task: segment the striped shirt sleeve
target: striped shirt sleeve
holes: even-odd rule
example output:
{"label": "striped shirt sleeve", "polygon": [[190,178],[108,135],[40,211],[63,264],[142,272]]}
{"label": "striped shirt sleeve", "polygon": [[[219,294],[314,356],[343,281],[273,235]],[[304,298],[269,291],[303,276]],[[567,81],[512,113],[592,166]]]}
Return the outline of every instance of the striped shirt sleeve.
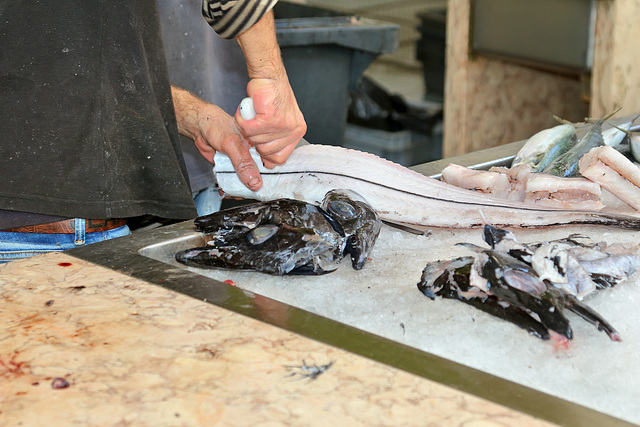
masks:
{"label": "striped shirt sleeve", "polygon": [[268,11],[272,9],[278,0],[203,0],[203,16],[212,28],[223,38],[228,39],[232,39],[252,26],[262,18]]}

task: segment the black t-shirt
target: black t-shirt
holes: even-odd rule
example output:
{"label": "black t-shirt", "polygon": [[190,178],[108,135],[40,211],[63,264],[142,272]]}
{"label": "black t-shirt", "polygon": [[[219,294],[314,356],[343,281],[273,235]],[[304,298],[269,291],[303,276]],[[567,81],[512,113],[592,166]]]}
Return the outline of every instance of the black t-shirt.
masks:
{"label": "black t-shirt", "polygon": [[188,184],[178,136],[161,38],[155,0],[39,1],[16,0],[5,3],[0,11],[0,174],[0,209],[60,216],[98,219],[128,217],[150,214],[166,218],[187,219],[196,215]]}

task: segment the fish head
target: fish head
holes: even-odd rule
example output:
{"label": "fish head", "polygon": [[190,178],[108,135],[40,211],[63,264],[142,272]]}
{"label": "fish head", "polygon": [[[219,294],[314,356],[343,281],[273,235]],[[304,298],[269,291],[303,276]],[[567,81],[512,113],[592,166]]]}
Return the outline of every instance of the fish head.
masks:
{"label": "fish head", "polygon": [[507,230],[496,227],[489,224],[485,224],[483,234],[485,242],[489,244],[495,251],[506,253],[520,261],[529,262],[532,252],[528,246],[518,241],[518,240],[513,233]]}
{"label": "fish head", "polygon": [[569,324],[569,320],[563,315],[564,303],[563,298],[550,298],[550,293],[545,283],[541,281],[532,268],[526,264],[508,255],[488,250],[484,252],[487,256],[486,261],[482,267],[481,275],[490,283],[490,289],[492,294],[512,305],[529,313],[547,328],[564,336],[568,339],[572,339],[572,331]]}
{"label": "fish head", "polygon": [[507,230],[499,228],[489,224],[485,224],[483,232],[483,236],[486,243],[490,245],[493,249],[503,240],[511,236],[511,233]]}
{"label": "fish head", "polygon": [[339,261],[343,258],[346,239],[340,232],[336,231],[323,210],[316,206],[302,201],[287,199],[277,199],[272,201],[250,204],[228,209],[197,218],[195,222],[197,228],[204,233],[205,247],[192,249],[178,253],[175,258],[183,264],[206,268],[223,268],[259,271],[275,275],[292,274],[323,274],[337,269]]}
{"label": "fish head", "polygon": [[205,268],[224,268],[242,270],[253,270],[275,275],[298,274],[323,274],[333,271],[338,268],[338,262],[342,257],[341,253],[337,259],[335,248],[332,242],[327,241],[312,229],[284,225],[278,226],[271,224],[267,224],[236,234],[231,238],[227,237],[223,240],[211,241],[209,246],[189,249],[176,254],[176,260],[184,265]]}
{"label": "fish head", "polygon": [[429,262],[423,270],[420,282],[417,285],[419,290],[426,296],[433,300],[438,296],[442,296],[446,298],[460,298],[462,294],[470,289],[469,278],[469,274],[474,260],[473,257],[461,257],[451,260],[442,260]]}
{"label": "fish head", "polygon": [[382,223],[377,213],[366,201],[363,197],[351,190],[331,190],[325,196],[320,207],[334,220],[336,229],[341,230],[346,239],[345,252],[351,255],[353,269],[358,270],[362,268],[373,248],[380,231]]}
{"label": "fish head", "polygon": [[267,203],[253,203],[223,210],[206,215],[198,217],[194,220],[194,224],[197,230],[206,233],[214,233],[223,234],[227,231],[235,229],[249,229],[258,226],[265,220],[265,216],[269,213],[273,206],[277,206],[279,200]]}

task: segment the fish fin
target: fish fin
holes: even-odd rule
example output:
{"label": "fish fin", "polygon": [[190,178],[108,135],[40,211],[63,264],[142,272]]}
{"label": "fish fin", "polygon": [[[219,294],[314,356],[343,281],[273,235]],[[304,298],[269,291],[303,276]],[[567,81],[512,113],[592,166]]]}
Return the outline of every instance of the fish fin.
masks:
{"label": "fish fin", "polygon": [[601,118],[594,118],[586,117],[585,120],[586,123],[592,123],[603,122],[607,120],[613,116],[617,113],[622,109],[622,106],[617,107],[615,110]]}
{"label": "fish fin", "polygon": [[417,225],[415,224],[402,223],[398,222],[392,222],[385,220],[381,221],[387,225],[394,228],[414,234],[419,235],[426,235],[426,236],[430,235],[433,227]]}
{"label": "fish fin", "polygon": [[331,269],[325,269],[321,267],[316,265],[311,261],[309,263],[295,267],[290,271],[283,274],[294,276],[320,275],[324,275],[333,272],[339,267],[336,263],[335,268]]}
{"label": "fish fin", "polygon": [[566,300],[566,307],[571,311],[579,316],[586,321],[596,326],[599,331],[604,331],[612,341],[622,341],[622,340],[619,334],[603,317],[594,310],[582,303],[575,297],[571,295],[567,295]]}
{"label": "fish fin", "polygon": [[500,304],[500,300],[494,297],[490,297],[483,301],[479,298],[473,298],[469,299],[459,298],[459,300],[495,317],[505,320],[525,330],[531,335],[544,340],[549,340],[550,336],[548,328],[528,314],[527,312],[514,306],[510,305],[504,306]]}
{"label": "fish fin", "polygon": [[471,243],[461,242],[455,244],[455,246],[463,247],[477,253],[482,253],[486,251],[487,251],[487,249]]}
{"label": "fish fin", "polygon": [[555,115],[553,115],[553,118],[557,121],[562,124],[566,124],[573,125],[580,124],[578,125],[586,124],[586,122],[572,122]]}

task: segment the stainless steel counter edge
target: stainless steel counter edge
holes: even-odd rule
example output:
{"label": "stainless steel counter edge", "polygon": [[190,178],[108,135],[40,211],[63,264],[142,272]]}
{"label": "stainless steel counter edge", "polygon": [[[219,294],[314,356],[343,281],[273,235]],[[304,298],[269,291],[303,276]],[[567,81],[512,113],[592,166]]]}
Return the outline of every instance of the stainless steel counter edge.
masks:
{"label": "stainless steel counter edge", "polygon": [[[261,315],[251,294],[216,280],[142,256],[140,250],[159,241],[179,238],[197,232],[191,220],[134,234],[128,236],[67,251],[67,254],[145,281],[276,326],[286,330],[371,359],[497,403],[505,406],[560,425],[573,426],[629,426],[634,425],[625,421],[460,364],[372,334],[274,300],[270,303],[294,315],[296,323],[283,323]],[[524,142],[518,142],[474,153],[420,165],[412,168],[424,174],[436,176],[449,162],[479,168],[497,165],[507,165]]]}

